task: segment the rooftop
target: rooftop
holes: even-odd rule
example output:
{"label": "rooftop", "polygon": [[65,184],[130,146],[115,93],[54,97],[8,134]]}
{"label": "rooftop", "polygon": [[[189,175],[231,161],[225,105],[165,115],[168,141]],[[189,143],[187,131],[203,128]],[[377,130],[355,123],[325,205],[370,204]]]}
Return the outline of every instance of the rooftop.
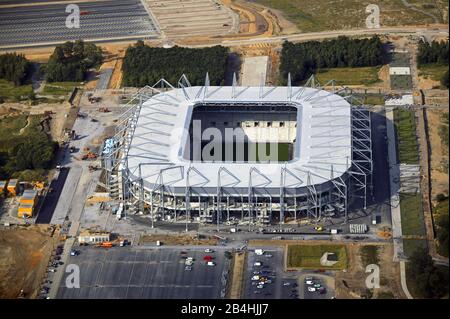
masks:
{"label": "rooftop", "polygon": [[[163,181],[167,187],[184,188],[188,183],[192,187],[217,187],[219,177],[221,187],[248,187],[250,182],[253,187],[278,188],[283,185],[280,176],[282,169],[286,170],[284,186],[297,188],[309,185],[323,183],[338,177],[349,169],[352,153],[351,130],[351,106],[345,99],[338,95],[326,91],[304,87],[188,87],[173,90],[155,95],[143,103],[128,155],[128,163],[131,179],[138,178],[141,172],[145,187],[152,188]],[[193,162],[183,158],[184,148],[188,138],[193,108],[200,103],[204,105],[240,105],[252,103],[252,105],[277,104],[290,105],[297,108],[297,138],[295,142],[293,159],[287,162],[265,163]]]}

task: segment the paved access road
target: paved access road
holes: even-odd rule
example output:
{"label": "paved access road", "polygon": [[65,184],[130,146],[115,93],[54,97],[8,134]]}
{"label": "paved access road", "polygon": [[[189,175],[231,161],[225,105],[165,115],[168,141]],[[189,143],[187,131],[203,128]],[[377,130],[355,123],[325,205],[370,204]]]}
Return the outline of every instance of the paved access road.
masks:
{"label": "paved access road", "polygon": [[54,212],[61,194],[70,169],[68,168],[62,168],[59,173],[56,179],[52,181],[49,187],[49,191],[47,193],[45,197],[41,208],[38,214],[36,221],[37,224],[48,224],[51,222],[52,218]]}
{"label": "paved access road", "polygon": [[[227,269],[224,248],[213,247],[215,253],[205,253],[203,248],[198,247],[185,249],[187,256],[194,257],[194,263],[191,271],[186,271],[184,261],[181,257],[182,246],[178,247],[156,247],[152,248],[146,247],[116,247],[109,249],[90,247],[77,247],[80,252],[78,256],[70,257],[66,265],[75,264],[80,267],[80,289],[74,288],[70,289],[66,287],[66,274],[61,282],[57,297],[65,299],[96,298],[153,299],[215,299],[220,298],[222,287],[222,273]],[[204,255],[213,255],[216,267],[207,267],[203,259]]]}

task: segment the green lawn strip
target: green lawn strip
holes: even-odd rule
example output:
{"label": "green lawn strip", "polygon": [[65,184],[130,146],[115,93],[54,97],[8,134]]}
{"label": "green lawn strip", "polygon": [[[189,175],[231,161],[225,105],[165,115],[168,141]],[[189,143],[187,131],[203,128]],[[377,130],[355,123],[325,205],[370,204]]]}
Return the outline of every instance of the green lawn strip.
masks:
{"label": "green lawn strip", "polygon": [[421,194],[409,194],[401,193],[400,196],[401,220],[402,220],[402,235],[413,235],[424,236],[426,233],[424,222],[424,218],[422,204]]}
{"label": "green lawn strip", "polygon": [[53,82],[49,83],[46,83],[42,92],[42,95],[66,95],[70,94],[75,87],[81,87],[81,83],[77,82]]}
{"label": "green lawn strip", "polygon": [[[347,258],[346,247],[343,245],[288,245],[288,257],[287,266],[295,268],[318,269],[347,269]],[[334,253],[338,256],[338,262],[332,266],[327,267],[320,264],[320,259],[325,252]]]}
{"label": "green lawn strip", "polygon": [[414,112],[410,110],[400,109],[394,109],[394,119],[397,136],[397,150],[399,161],[400,163],[411,164],[418,164],[419,160],[418,146],[416,138],[416,129],[415,125]]}
{"label": "green lawn strip", "polygon": [[319,70],[316,75],[318,80],[321,84],[325,84],[331,80],[336,80],[338,84],[343,85],[370,85],[379,82],[378,73],[380,67],[359,67],[357,68],[334,68]]}

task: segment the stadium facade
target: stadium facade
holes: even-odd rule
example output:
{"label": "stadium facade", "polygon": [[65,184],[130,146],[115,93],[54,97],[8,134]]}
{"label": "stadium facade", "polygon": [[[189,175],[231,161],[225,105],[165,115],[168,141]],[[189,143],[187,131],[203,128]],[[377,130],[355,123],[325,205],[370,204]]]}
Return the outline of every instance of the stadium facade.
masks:
{"label": "stadium facade", "polygon": [[[336,89],[331,82],[329,92],[315,85],[312,78],[304,87],[285,86],[281,87],[238,87],[235,78],[232,86],[210,86],[207,76],[204,86],[191,86],[183,75],[176,88],[163,79],[154,86],[142,89],[130,103],[130,107],[121,117],[116,129],[116,135],[104,145],[103,164],[107,186],[112,195],[123,202],[129,211],[149,214],[152,220],[163,220],[210,223],[246,223],[273,224],[294,222],[304,218],[318,220],[322,218],[348,217],[349,202],[358,197],[365,207],[372,171],[372,159],[370,114],[367,109],[353,105],[354,97],[347,88]],[[265,157],[264,151],[256,157],[236,158],[236,146],[231,148],[233,155],[228,157],[221,154],[222,146],[235,143],[239,133],[246,142],[262,145],[275,144],[275,154],[280,156],[279,147],[283,145],[283,156]],[[204,150],[214,144],[210,140],[218,136],[225,136],[213,152]],[[235,135],[226,135],[231,130]]]}

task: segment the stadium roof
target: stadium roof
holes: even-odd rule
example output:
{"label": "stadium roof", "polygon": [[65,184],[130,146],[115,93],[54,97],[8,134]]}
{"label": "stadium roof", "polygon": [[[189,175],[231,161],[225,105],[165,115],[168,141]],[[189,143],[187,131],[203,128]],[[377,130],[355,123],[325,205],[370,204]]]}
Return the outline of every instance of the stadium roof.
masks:
{"label": "stadium roof", "polygon": [[[343,175],[350,168],[352,152],[351,106],[343,97],[323,90],[304,87],[218,87],[204,86],[180,88],[155,95],[143,103],[128,153],[128,167],[131,180],[135,180],[142,176],[146,188],[153,189],[162,183],[173,190],[187,186],[207,188],[227,187],[240,188],[256,187],[267,188],[299,188],[304,186],[321,184]],[[228,105],[249,103],[256,105],[275,103],[285,103],[297,108],[297,137],[294,147],[294,157],[290,162],[281,163],[192,162],[183,158],[184,147],[189,136],[189,129],[193,108],[200,103],[211,103]],[[286,172],[282,181],[282,171]]]}

